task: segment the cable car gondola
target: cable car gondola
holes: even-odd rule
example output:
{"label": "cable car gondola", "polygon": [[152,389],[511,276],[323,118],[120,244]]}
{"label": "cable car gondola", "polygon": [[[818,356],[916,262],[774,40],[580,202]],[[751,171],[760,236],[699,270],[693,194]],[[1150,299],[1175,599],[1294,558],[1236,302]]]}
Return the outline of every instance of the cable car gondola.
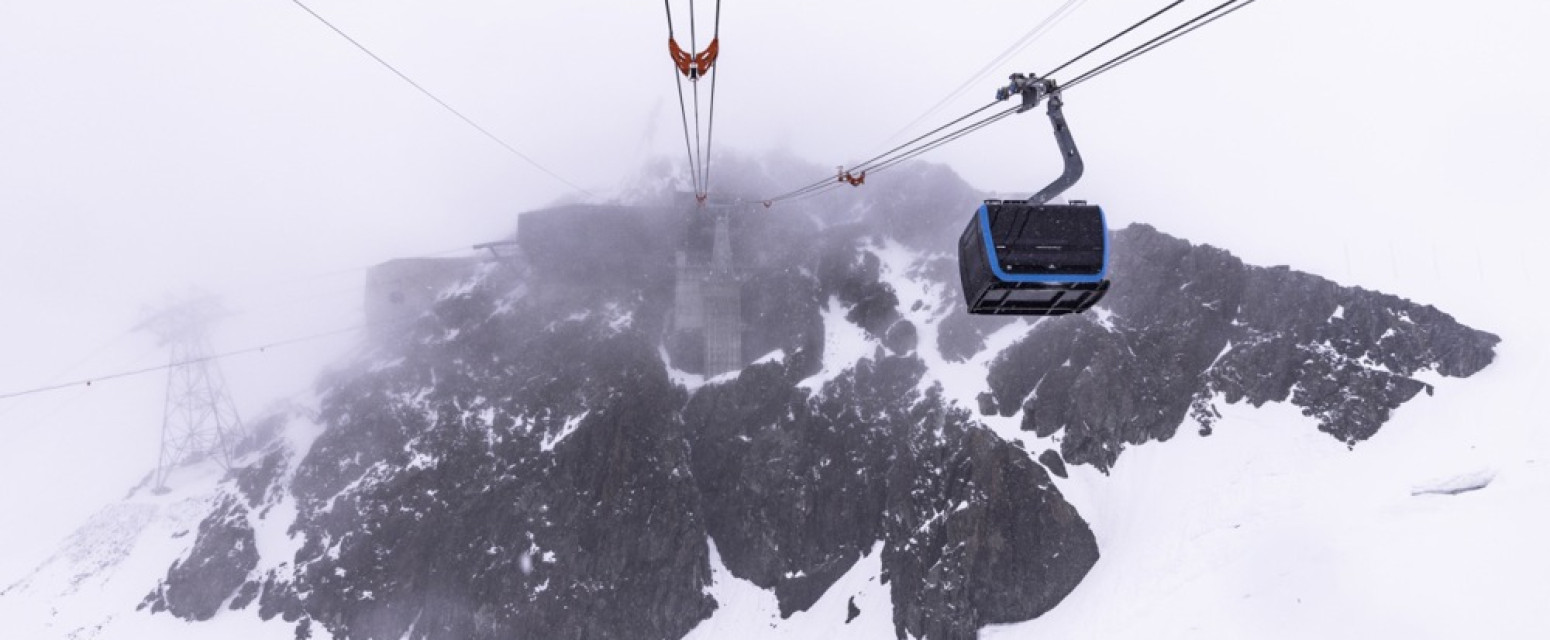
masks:
{"label": "cable car gondola", "polygon": [[1047,98],[1049,116],[1064,163],[1063,174],[1028,200],[986,200],[970,220],[959,241],[959,264],[962,287],[968,312],[978,314],[1033,315],[1061,315],[1085,311],[1099,301],[1108,290],[1108,234],[1102,208],[1079,200],[1057,205],[1048,202],[1078,181],[1084,166],[1062,114],[1062,99],[1053,81],[1014,74],[1012,84],[997,91],[998,100],[1021,94],[1024,103],[1016,110],[1022,114]]}

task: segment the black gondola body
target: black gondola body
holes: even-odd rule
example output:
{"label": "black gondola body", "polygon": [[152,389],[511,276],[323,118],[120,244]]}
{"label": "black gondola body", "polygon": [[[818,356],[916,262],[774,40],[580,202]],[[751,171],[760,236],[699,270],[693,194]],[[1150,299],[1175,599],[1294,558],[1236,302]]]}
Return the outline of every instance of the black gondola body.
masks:
{"label": "black gondola body", "polygon": [[1107,229],[1101,207],[1077,202],[1064,205],[1034,204],[1027,201],[988,200],[980,207],[959,239],[959,261],[961,281],[969,313],[987,314],[1056,315],[1085,311],[1101,299],[1109,288],[1108,275]]}
{"label": "black gondola body", "polygon": [[998,92],[999,99],[1021,94],[1024,103],[1017,112],[1027,111],[1048,98],[1048,114],[1065,164],[1062,175],[1027,200],[986,200],[969,222],[959,240],[959,262],[961,283],[968,312],[977,314],[1060,315],[1085,311],[1098,302],[1108,290],[1108,233],[1102,207],[1075,200],[1067,204],[1047,204],[1079,179],[1083,171],[1083,163],[1062,114],[1062,100],[1051,80],[1014,75],[1012,85]]}

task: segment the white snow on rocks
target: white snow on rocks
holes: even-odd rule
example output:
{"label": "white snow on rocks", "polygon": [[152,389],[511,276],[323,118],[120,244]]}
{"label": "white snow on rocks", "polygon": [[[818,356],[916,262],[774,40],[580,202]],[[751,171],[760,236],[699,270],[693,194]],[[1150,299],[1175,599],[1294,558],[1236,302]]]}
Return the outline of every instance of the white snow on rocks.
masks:
{"label": "white snow on rocks", "polygon": [[825,334],[822,370],[802,381],[796,386],[811,391],[816,391],[863,359],[872,357],[879,344],[867,334],[865,330],[845,318],[850,309],[831,296],[822,312]]}
{"label": "white snow on rocks", "polygon": [[[721,640],[727,638],[755,640],[841,638],[860,640],[895,640],[890,586],[880,583],[882,542],[878,543],[846,573],[808,610],[794,613],[788,618],[781,619],[775,594],[732,575],[723,563],[713,540],[710,540],[712,582],[707,592],[719,603],[716,612],[685,636],[684,640]],[[847,623],[851,601],[861,613]]]}
{"label": "white snow on rocks", "polygon": [[990,363],[998,354],[1028,334],[1038,320],[1020,320],[1011,323],[987,336],[985,348],[962,363],[945,360],[938,348],[939,323],[951,314],[964,312],[961,306],[953,302],[953,297],[962,295],[955,287],[933,282],[918,272],[933,260],[945,260],[951,257],[926,255],[890,240],[875,243],[873,251],[881,261],[881,279],[893,287],[900,300],[899,308],[904,317],[916,326],[918,338],[917,355],[927,364],[927,372],[918,386],[921,393],[934,384],[941,385],[946,401],[967,409],[1006,441],[1036,441],[1034,434],[1020,430],[1020,417],[980,416],[977,395],[988,390],[986,380]]}
{"label": "white snow on rocks", "polygon": [[584,419],[590,414],[590,410],[586,410],[568,419],[561,429],[556,433],[550,436],[546,436],[541,444],[542,451],[551,452],[561,442],[574,433]]}

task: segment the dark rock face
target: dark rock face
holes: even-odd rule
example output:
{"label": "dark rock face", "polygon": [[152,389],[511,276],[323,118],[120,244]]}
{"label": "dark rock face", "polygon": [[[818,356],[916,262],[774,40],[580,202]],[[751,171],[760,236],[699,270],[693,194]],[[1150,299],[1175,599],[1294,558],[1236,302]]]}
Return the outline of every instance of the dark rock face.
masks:
{"label": "dark rock face", "polygon": [[707,526],[729,571],[762,587],[775,589],[783,616],[808,607],[880,537],[885,485],[877,470],[885,465],[888,451],[880,444],[885,435],[854,418],[824,413],[777,365],[753,366],[733,383],[701,390],[685,409],[685,422],[693,438],[693,472],[705,500]]}
{"label": "dark rock face", "polygon": [[301,465],[293,485],[307,542],[297,557],[296,608],[332,631],[361,637],[468,638],[677,638],[710,613],[715,604],[701,592],[709,579],[705,534],[678,411],[685,396],[669,383],[654,344],[604,307],[574,319],[552,317],[528,306],[498,313],[497,302],[483,291],[445,301],[419,327],[402,364],[353,376],[323,401],[323,416],[330,426]]}
{"label": "dark rock face", "polygon": [[892,352],[896,354],[906,354],[915,350],[919,340],[918,331],[914,324],[906,320],[900,320],[892,325],[888,330],[883,339],[883,344]]}
{"label": "dark rock face", "polygon": [[1002,415],[1023,414],[1023,428],[1041,436],[1062,433],[1061,452],[1067,462],[1111,468],[1125,446],[1170,438],[1188,415],[1208,428],[1218,414],[1212,400],[1219,393],[1227,403],[1291,402],[1318,421],[1318,428],[1351,445],[1372,436],[1398,406],[1429,386],[1410,377],[1427,368],[1448,376],[1470,376],[1491,362],[1498,337],[1463,326],[1438,310],[1374,292],[1340,286],[1322,278],[1280,268],[1249,267],[1222,250],[1187,243],[1138,224],[1114,233],[1114,285],[1099,314],[1059,317],[1039,324],[1020,342],[1000,354],[992,364],[988,381]]}
{"label": "dark rock face", "polygon": [[785,360],[792,375],[804,377],[817,372],[821,366],[824,344],[824,327],[819,313],[820,299],[818,283],[795,268],[781,268],[746,277],[751,285],[744,287],[743,306],[745,328],[742,343],[751,360],[778,350],[786,354]]}
{"label": "dark rock face", "polygon": [[248,523],[248,508],[236,499],[228,496],[216,506],[214,512],[201,523],[194,547],[187,558],[173,564],[166,579],[147,600],[153,612],[165,611],[187,620],[207,620],[214,616],[224,602],[242,586],[251,570],[257,565],[259,558],[253,531]]}
{"label": "dark rock face", "polygon": [[1039,462],[1051,473],[1061,478],[1067,478],[1068,476],[1064,462],[1059,453],[1053,450],[1045,450],[1038,458]]}
{"label": "dark rock face", "polygon": [[234,484],[247,505],[253,508],[261,508],[272,504],[282,497],[278,493],[284,489],[278,483],[291,457],[291,452],[276,446],[254,464],[232,470],[230,479]]}
{"label": "dark rock face", "polygon": [[[879,551],[899,638],[972,639],[984,625],[1029,620],[1057,606],[1099,560],[1096,538],[1050,477],[1066,478],[1068,464],[1112,467],[1125,446],[1168,439],[1189,417],[1209,426],[1216,402],[1292,401],[1333,435],[1353,444],[1373,434],[1394,409],[1426,386],[1411,377],[1424,368],[1463,377],[1490,363],[1495,337],[1462,327],[1434,309],[1281,269],[1250,268],[1219,249],[1196,247],[1140,225],[1115,233],[1115,287],[1100,311],[1021,326],[1016,319],[964,315],[949,247],[979,196],[944,170],[925,166],[842,214],[826,229],[805,215],[733,217],[744,325],[740,343],[752,366],[703,386],[676,384],[666,362],[690,356],[691,343],[669,333],[675,234],[700,234],[704,227],[648,209],[569,207],[522,220],[528,250],[521,268],[478,269],[375,351],[322,380],[318,421],[326,430],[307,451],[291,452],[276,444],[233,473],[189,554],[147,601],[187,620],[208,618],[223,603],[296,623],[298,637],[489,640],[511,638],[679,638],[713,613],[709,540],[732,575],[774,592],[783,617],[811,608],[864,555]],[[257,558],[252,530],[282,499],[294,501],[300,549],[291,559]],[[1060,436],[1060,449],[1034,458],[979,422],[975,413],[1016,418],[1038,437]],[[983,386],[949,400],[949,379],[927,363],[990,362]],[[598,281],[599,264],[628,274]],[[915,256],[901,275],[900,252]],[[834,353],[863,354],[836,363]]]}
{"label": "dark rock face", "polygon": [[[1027,465],[1020,467],[994,452],[995,435],[969,423],[964,413],[948,409],[935,391],[923,397],[915,390],[926,367],[918,357],[877,354],[811,392],[798,385],[804,375],[777,364],[753,366],[732,382],[699,390],[684,410],[709,530],[730,572],[776,593],[782,616],[806,609],[880,540],[884,540],[884,570],[909,577],[893,582],[898,629],[931,638],[972,637],[979,626],[998,620],[1024,620],[1051,607],[1077,584],[1031,568],[1048,564],[1066,567],[1061,577],[1079,579],[1098,557],[1093,535],[1047,481],[1026,481],[1018,472],[1043,473],[1018,451]],[[994,552],[975,547],[973,553],[938,558],[913,532],[932,531],[943,545],[965,542],[937,528],[963,521],[977,542],[981,532],[995,538]],[[832,291],[882,291],[875,266],[858,260],[859,268],[830,271]],[[943,571],[977,576],[972,593],[952,603],[952,613],[942,614],[944,592],[924,593]],[[943,479],[936,466],[947,460],[977,477]],[[996,520],[1006,510],[1020,511],[1032,521]],[[982,447],[954,454],[972,435]],[[1000,563],[1007,573],[993,574],[986,563]],[[1026,539],[1007,529],[1030,526]],[[995,484],[995,491],[976,490],[976,482]],[[957,509],[971,509],[966,514],[938,517]],[[872,296],[856,295],[857,304]]]}
{"label": "dark rock face", "polygon": [[282,411],[254,422],[249,437],[238,450],[258,453],[247,466],[233,468],[224,479],[221,497],[198,528],[193,547],[186,558],[173,564],[166,577],[146,599],[141,608],[149,606],[153,612],[167,611],[179,617],[191,620],[209,620],[230,597],[233,609],[246,607],[257,595],[256,585],[247,581],[260,559],[251,522],[254,516],[261,517],[281,499],[281,478],[293,456],[292,452],[273,442],[288,418]]}
{"label": "dark rock face", "polygon": [[1076,586],[1099,557],[1096,543],[1087,525],[1053,487],[1046,472],[1021,451],[985,430],[967,428],[968,413],[955,410],[926,419],[926,423],[937,422],[937,433],[956,446],[916,452],[900,471],[911,474],[909,491],[894,492],[884,565],[892,581],[896,626],[920,638],[974,638],[982,625],[1029,620],[1051,609]]}

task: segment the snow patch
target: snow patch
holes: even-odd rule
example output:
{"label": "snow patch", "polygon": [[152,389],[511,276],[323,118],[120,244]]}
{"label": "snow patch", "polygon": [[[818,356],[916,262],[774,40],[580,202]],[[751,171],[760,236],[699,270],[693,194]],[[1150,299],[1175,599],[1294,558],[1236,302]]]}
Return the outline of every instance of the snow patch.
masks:
{"label": "snow patch", "polygon": [[407,358],[401,356],[390,360],[378,360],[371,365],[368,370],[372,373],[377,373],[389,369],[395,368],[403,364]]}
{"label": "snow patch", "polygon": [[138,617],[133,609],[164,576],[174,560],[184,556],[193,545],[199,524],[213,506],[222,470],[212,461],[185,468],[166,494],[157,495],[145,490],[135,492],[130,498],[101,510],[61,544],[61,549],[25,578],[0,592],[0,620],[5,620],[7,638],[70,638],[79,639],[162,636],[104,632],[111,623],[116,631],[123,619]]}
{"label": "snow patch", "polygon": [[[894,640],[893,608],[890,587],[881,583],[881,552],[884,544],[880,541],[848,571],[835,582],[812,607],[782,620],[774,593],[732,575],[724,564],[714,541],[709,540],[709,549],[712,579],[707,591],[717,602],[716,611],[687,634],[683,640],[720,640],[726,638],[745,640],[786,640],[792,638],[843,638],[861,640]],[[860,612],[856,618],[846,623],[852,601]]]}
{"label": "snow patch", "polygon": [[848,309],[835,296],[831,296],[825,309],[821,312],[825,329],[825,338],[822,369],[817,373],[801,381],[797,387],[815,392],[847,370],[852,368],[860,361],[871,357],[879,345],[863,329],[846,319]]}
{"label": "snow patch", "polygon": [[951,260],[951,256],[913,251],[891,239],[874,243],[873,253],[879,258],[881,280],[893,288],[900,301],[899,312],[917,328],[918,342],[916,353],[927,365],[927,371],[917,388],[917,392],[923,393],[934,384],[941,384],[948,403],[966,407],[977,407],[977,395],[987,389],[988,363],[998,353],[1023,336],[1032,325],[1026,321],[1015,322],[988,337],[986,348],[966,362],[949,362],[942,357],[938,348],[939,324],[950,314],[963,312],[950,298],[959,292],[927,278],[922,271],[934,261]]}
{"label": "snow patch", "polygon": [[1223,357],[1230,353],[1234,347],[1233,341],[1229,340],[1224,345],[1212,362],[1206,369],[1207,372],[1213,370]]}
{"label": "snow patch", "polygon": [[1113,321],[1115,314],[1106,307],[1096,306],[1089,310],[1092,318],[1095,323],[1110,332],[1116,331]]}
{"label": "snow patch", "polygon": [[667,371],[669,379],[677,386],[684,388],[692,393],[697,390],[705,384],[705,379],[703,375],[690,373],[676,368],[672,365],[672,361],[664,346],[659,345],[658,349],[660,357]]}
{"label": "snow patch", "polygon": [[786,358],[786,352],[782,349],[777,349],[761,357],[753,362],[750,366],[771,363],[784,363]]}
{"label": "snow patch", "polygon": [[561,429],[556,433],[551,436],[546,436],[541,444],[542,451],[547,452],[551,452],[558,444],[564,440],[574,432],[585,418],[590,414],[590,410],[586,410],[581,413],[568,419]]}
{"label": "snow patch", "polygon": [[1456,495],[1486,488],[1494,481],[1496,474],[1494,470],[1482,469],[1471,472],[1434,480],[1417,485],[1411,489],[1411,496],[1432,495]]}

